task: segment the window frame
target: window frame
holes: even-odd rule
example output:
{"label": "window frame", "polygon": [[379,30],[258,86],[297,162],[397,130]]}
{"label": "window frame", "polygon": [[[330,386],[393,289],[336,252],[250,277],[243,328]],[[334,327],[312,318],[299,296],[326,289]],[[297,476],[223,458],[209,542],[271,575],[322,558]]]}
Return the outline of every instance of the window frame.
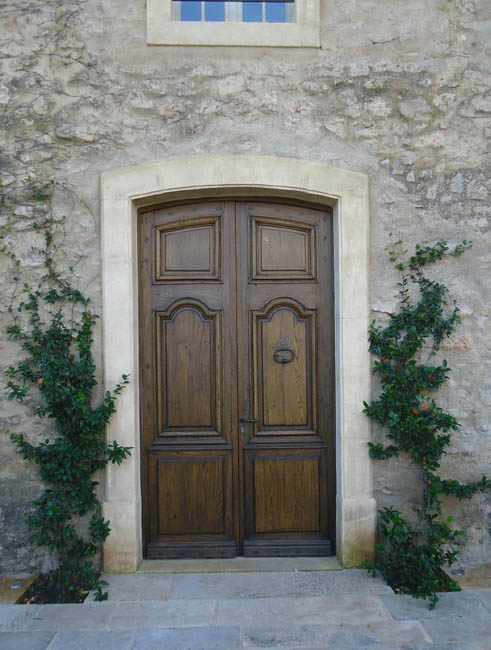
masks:
{"label": "window frame", "polygon": [[177,21],[172,19],[172,0],[147,0],[147,45],[247,46],[272,47],[320,47],[319,0],[296,0],[296,23],[205,22]]}

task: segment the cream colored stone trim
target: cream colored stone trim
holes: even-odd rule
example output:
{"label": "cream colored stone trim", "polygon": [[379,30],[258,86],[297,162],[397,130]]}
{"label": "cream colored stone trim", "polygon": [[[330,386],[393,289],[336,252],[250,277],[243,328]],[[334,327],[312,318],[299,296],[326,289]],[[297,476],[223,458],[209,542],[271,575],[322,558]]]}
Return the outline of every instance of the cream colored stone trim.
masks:
{"label": "cream colored stone trim", "polygon": [[296,12],[297,16],[296,23],[249,23],[235,22],[219,23],[174,21],[171,17],[171,0],[147,0],[147,45],[187,45],[289,47],[320,47],[319,0],[297,0]]}
{"label": "cream colored stone trim", "polygon": [[375,535],[376,509],[371,493],[372,481],[367,445],[370,431],[369,420],[361,413],[362,403],[370,394],[370,360],[367,348],[368,308],[368,185],[367,176],[319,163],[295,159],[255,156],[196,156],[119,169],[102,175],[102,193],[103,338],[105,382],[108,389],[113,388],[123,373],[130,373],[130,384],[119,398],[117,411],[107,430],[108,441],[116,440],[133,448],[132,458],[121,465],[107,468],[104,514],[111,522],[111,533],[104,546],[104,567],[106,571],[127,572],[135,571],[142,560],[140,466],[137,259],[137,207],[167,200],[190,199],[207,196],[262,196],[299,199],[334,207],[336,376],[337,544],[338,559],[345,566],[355,566],[372,555]]}

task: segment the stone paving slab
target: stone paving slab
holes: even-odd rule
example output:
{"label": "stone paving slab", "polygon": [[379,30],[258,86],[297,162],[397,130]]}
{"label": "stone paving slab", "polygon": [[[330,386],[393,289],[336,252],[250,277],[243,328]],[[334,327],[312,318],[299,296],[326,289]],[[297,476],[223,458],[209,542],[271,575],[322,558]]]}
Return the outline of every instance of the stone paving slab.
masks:
{"label": "stone paving slab", "polygon": [[439,594],[439,602],[434,609],[430,610],[426,601],[420,599],[416,599],[408,595],[382,594],[380,597],[385,606],[393,618],[399,620],[416,620],[444,618],[454,616],[458,611],[458,616],[467,617],[475,619],[479,618],[485,620],[490,618],[490,613],[484,604],[474,593],[464,591]]}
{"label": "stone paving slab", "polygon": [[245,628],[242,632],[242,640],[243,648],[248,650],[252,648],[290,648],[321,647],[326,645],[326,642],[322,627],[317,625],[290,625],[282,627]]}
{"label": "stone paving slab", "polygon": [[204,626],[213,625],[216,607],[216,600],[195,600],[150,601],[140,602],[122,602],[114,605],[115,609],[110,621],[110,627],[114,629],[123,628],[156,627]]}
{"label": "stone paving slab", "polygon": [[405,622],[396,626],[380,625],[348,626],[300,625],[242,628],[242,641],[244,649],[275,648],[293,648],[297,650],[301,648],[329,648],[358,650],[364,647],[380,647],[405,650],[420,648],[427,645],[431,640],[419,622]]}
{"label": "stone paving slab", "polygon": [[466,640],[464,643],[444,642],[431,643],[426,645],[422,646],[422,650],[490,650],[490,647],[489,643],[486,643],[485,647],[481,644],[475,641]]}
{"label": "stone paving slab", "polygon": [[0,632],[0,648],[3,650],[46,650],[46,649],[57,632],[53,631],[41,631],[33,632],[24,631],[20,632]]}
{"label": "stone paving slab", "polygon": [[480,644],[473,642],[467,642],[463,644],[457,643],[438,643],[425,645],[421,647],[421,650],[489,650],[490,647],[489,644],[485,647]]}
{"label": "stone paving slab", "polygon": [[373,577],[367,570],[353,569],[336,572],[312,572],[308,573],[304,572],[298,572],[294,574],[294,582],[293,589],[296,595],[307,595],[314,596],[318,595],[349,594],[394,594],[393,590],[385,583],[381,577]]}
{"label": "stone paving slab", "polygon": [[[312,647],[306,648],[305,646],[292,648],[289,647],[288,650],[354,650],[353,646],[348,646],[330,645],[328,646],[324,645],[322,646]],[[355,650],[394,650],[394,646],[384,645],[386,644],[380,644],[376,642],[370,642],[369,644],[357,645]],[[407,646],[404,650],[420,650],[420,648],[411,647]],[[247,650],[262,650],[261,648],[257,648],[251,649],[248,648]],[[278,648],[281,646],[275,646]]]}
{"label": "stone paving slab", "polygon": [[491,613],[491,588],[486,589],[466,590],[466,592],[471,594],[484,604]]}
{"label": "stone paving slab", "polygon": [[432,620],[421,620],[422,624],[434,643],[440,642],[451,643],[464,643],[470,639],[481,642],[489,642],[488,650],[491,649],[491,616],[484,620],[478,618],[461,615],[459,611],[459,614],[446,618],[436,618]]}
{"label": "stone paving slab", "polygon": [[271,573],[263,573],[257,574],[247,573],[243,574],[233,573],[231,574],[206,574],[202,575],[190,574],[180,574],[175,576],[169,597],[181,599],[219,599],[268,598],[281,597],[285,595],[295,596],[294,586],[296,578],[295,574]]}
{"label": "stone paving slab", "polygon": [[275,625],[290,625],[293,618],[292,599],[286,598],[260,598],[256,599],[235,599],[221,600],[217,601],[215,621],[217,625],[224,625],[228,624],[237,625],[256,625],[254,626],[271,625],[273,621]]}
{"label": "stone paving slab", "polygon": [[34,617],[37,617],[43,607],[42,605],[0,605],[0,631],[10,631],[26,629]]}
{"label": "stone paving slab", "polygon": [[[25,628],[32,630],[86,629],[105,629],[115,609],[116,605],[112,603],[101,602],[86,605],[74,604],[61,604],[43,605],[38,613],[33,616]],[[16,607],[24,607],[20,605]]]}
{"label": "stone paving slab", "polygon": [[293,604],[293,621],[298,622],[316,624],[349,625],[356,621],[362,621],[367,624],[386,623],[394,621],[378,596],[371,596],[367,597],[348,595],[340,595],[338,596],[311,597],[295,600]]}
{"label": "stone paving slab", "polygon": [[200,628],[177,628],[145,629],[137,630],[134,635],[132,650],[237,650],[241,647],[240,636],[240,631],[238,627],[204,627]]}
{"label": "stone paving slab", "polygon": [[[419,648],[431,642],[431,638],[425,630],[420,621],[387,621],[375,623],[365,622],[356,624],[356,619],[351,624],[333,625],[323,628],[326,641],[333,647],[342,647],[357,648],[364,645],[379,642],[386,644],[394,648]],[[354,616],[353,619],[359,618]]]}
{"label": "stone paving slab", "polygon": [[[130,601],[163,600],[167,599],[173,580],[173,575],[139,574],[105,574],[101,577],[109,584],[102,590],[109,592],[109,601]],[[86,599],[85,603],[93,602],[94,591]]]}
{"label": "stone paving slab", "polygon": [[175,575],[168,598],[200,599],[205,598],[219,599],[291,597],[298,598],[305,596],[354,593],[363,594],[394,593],[380,578],[374,578],[362,570],[350,570],[339,572],[325,572],[259,573],[205,574],[201,575],[191,574]]}
{"label": "stone paving slab", "polygon": [[[368,645],[357,646],[355,650],[394,650],[394,646],[390,646],[379,643],[371,643]],[[288,650],[353,650],[353,646],[325,646],[313,648],[308,648],[308,649],[304,647],[300,648],[288,648]],[[407,648],[404,650],[421,650],[418,648]],[[254,650],[262,650],[259,648],[254,648]]]}
{"label": "stone paving slab", "polygon": [[49,646],[49,650],[128,650],[133,647],[133,642],[134,632],[130,631],[112,630],[108,631],[104,630],[68,630],[58,632]]}

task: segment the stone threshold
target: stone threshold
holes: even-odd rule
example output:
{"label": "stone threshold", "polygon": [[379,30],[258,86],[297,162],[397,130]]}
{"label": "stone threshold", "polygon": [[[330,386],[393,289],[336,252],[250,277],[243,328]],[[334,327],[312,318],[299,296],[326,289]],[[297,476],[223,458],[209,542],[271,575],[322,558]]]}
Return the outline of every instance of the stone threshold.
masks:
{"label": "stone threshold", "polygon": [[262,558],[240,557],[228,559],[178,559],[156,560],[143,560],[137,569],[137,573],[154,574],[195,573],[280,572],[311,571],[337,571],[343,569],[335,556],[329,557],[299,557],[295,558],[285,557],[272,557]]}

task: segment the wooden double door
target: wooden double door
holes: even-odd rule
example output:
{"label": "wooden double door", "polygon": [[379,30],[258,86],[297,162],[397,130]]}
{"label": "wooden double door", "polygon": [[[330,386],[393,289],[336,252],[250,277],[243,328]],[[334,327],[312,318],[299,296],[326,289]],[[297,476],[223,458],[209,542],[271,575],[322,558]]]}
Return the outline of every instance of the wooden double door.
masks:
{"label": "wooden double door", "polygon": [[212,201],[157,209],[139,215],[140,278],[140,321],[143,519],[145,549],[147,558],[318,555],[329,555],[333,550],[334,517],[333,372],[331,213],[302,206],[246,201]]}

